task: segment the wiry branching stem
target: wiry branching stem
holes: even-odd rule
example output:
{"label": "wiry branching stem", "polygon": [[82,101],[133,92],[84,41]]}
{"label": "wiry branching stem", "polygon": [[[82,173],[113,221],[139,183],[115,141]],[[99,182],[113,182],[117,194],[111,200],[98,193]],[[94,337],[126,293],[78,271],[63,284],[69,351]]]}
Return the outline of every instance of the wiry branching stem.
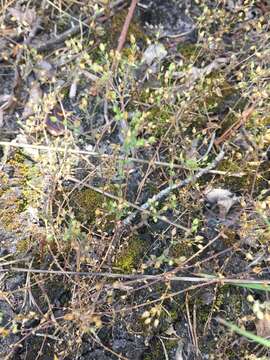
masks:
{"label": "wiry branching stem", "polygon": [[[165,199],[169,194],[175,190],[179,189],[188,185],[189,184],[194,182],[204,175],[217,166],[219,162],[223,159],[225,155],[225,151],[222,149],[215,159],[206,167],[201,169],[195,174],[181,181],[169,186],[162,190],[151,198],[149,199],[143,204],[139,207],[139,210],[143,212],[143,211],[148,210],[151,204],[151,203],[158,202]],[[123,220],[123,224],[127,226],[131,224],[132,220],[137,216],[138,211],[134,211],[136,212],[131,213],[128,217]]]}

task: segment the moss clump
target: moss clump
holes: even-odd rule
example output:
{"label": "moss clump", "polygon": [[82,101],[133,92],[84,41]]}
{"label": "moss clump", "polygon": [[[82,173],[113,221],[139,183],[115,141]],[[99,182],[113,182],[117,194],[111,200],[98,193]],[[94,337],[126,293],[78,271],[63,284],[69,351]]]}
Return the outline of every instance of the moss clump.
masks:
{"label": "moss clump", "polygon": [[237,243],[238,239],[236,230],[226,227],[224,227],[223,231],[224,235],[223,242],[227,247],[233,246]]}
{"label": "moss clump", "polygon": [[104,196],[95,191],[91,189],[85,189],[77,192],[72,196],[72,204],[74,208],[75,215],[78,221],[83,222],[92,223],[95,221],[98,210],[102,209],[104,205]]}
{"label": "moss clump", "polygon": [[[230,320],[234,321],[243,315],[243,296],[240,289],[234,288],[229,285],[225,285],[223,286],[218,288],[217,294],[214,303],[214,312],[218,312],[224,310],[222,309],[226,309],[226,313],[227,313]],[[209,310],[209,305],[208,307],[208,312]]]}
{"label": "moss clump", "polygon": [[[247,191],[249,187],[249,176],[244,175],[240,177],[232,176],[226,176],[226,187],[230,188],[233,191],[238,191],[245,187]],[[242,172],[245,172],[245,168],[244,170],[243,165],[239,164],[239,160],[233,159],[226,159],[221,162],[218,168],[218,170],[228,172],[229,175],[231,173],[238,174]]]}
{"label": "moss clump", "polygon": [[10,182],[7,175],[3,172],[0,173],[0,182],[5,186],[1,186],[0,195],[0,222],[2,227],[5,231],[14,232],[18,232],[22,231],[22,225],[20,215],[26,208],[28,204],[28,200],[25,196],[24,192],[27,188],[27,182],[29,177],[29,173],[30,165],[25,163],[25,157],[18,151],[8,160],[7,165],[11,167],[14,172],[12,177],[13,179],[12,186],[8,184]]}
{"label": "moss clump", "polygon": [[237,90],[224,78],[224,75],[219,73],[220,72],[215,71],[204,78],[197,86],[199,87],[198,90],[201,90],[202,97],[199,105],[204,105],[207,111],[213,111],[218,112],[222,110],[222,106],[226,106],[230,102],[231,98],[237,94]]}
{"label": "moss clump", "polygon": [[[239,289],[235,289],[228,285],[223,285],[225,286],[219,287],[212,305],[208,305],[202,304],[200,299],[196,299],[197,310],[198,328],[203,329],[204,325],[209,319],[210,314],[213,316],[226,308],[226,313],[229,314],[229,319],[233,321],[239,318],[243,312],[242,305],[243,297]],[[213,313],[211,314],[211,310]]]}
{"label": "moss clump", "polygon": [[[218,170],[224,171],[230,173],[238,174],[243,172],[244,174],[241,176],[226,176],[226,187],[233,191],[241,191],[250,192],[253,186],[258,194],[265,188],[266,184],[265,179],[258,174],[254,181],[254,177],[256,174],[256,163],[253,164],[236,158],[237,154],[232,158],[223,160],[218,167]],[[262,167],[258,170],[263,171]],[[253,185],[255,180],[255,186]]]}
{"label": "moss clump", "polygon": [[169,257],[175,260],[176,264],[178,259],[179,260],[180,260],[184,258],[187,258],[193,255],[192,243],[191,240],[181,240],[183,241],[173,243],[169,250]]}
{"label": "moss clump", "polygon": [[168,106],[163,105],[159,106],[155,106],[150,110],[146,113],[145,120],[146,118],[147,124],[146,133],[157,138],[161,138],[168,129],[169,124],[173,123],[172,122],[172,113],[173,115],[171,108]]}
{"label": "moss clump", "polygon": [[178,45],[177,49],[180,53],[188,62],[192,62],[198,59],[198,55],[202,52],[202,48],[201,46],[197,44],[188,43],[184,43],[179,45]]}
{"label": "moss clump", "polygon": [[123,246],[123,249],[121,250],[119,255],[118,255],[114,265],[122,270],[127,273],[129,273],[138,265],[139,261],[142,257],[145,251],[145,245],[143,240],[136,236],[132,236],[129,240],[127,245]]}
{"label": "moss clump", "polygon": [[25,158],[24,154],[17,150],[9,159],[6,164],[6,168],[10,170],[11,176],[7,175],[3,170],[0,174],[0,183],[2,184],[0,192],[0,227],[6,238],[3,242],[3,246],[19,253],[25,253],[34,244],[30,237],[31,233],[32,239],[36,239],[43,232],[37,224],[32,223],[31,209],[36,210],[40,205],[40,200],[42,192],[39,190],[43,183],[40,179],[40,171],[38,167]]}
{"label": "moss clump", "polygon": [[1,185],[0,192],[0,198],[4,193],[5,191],[8,187],[8,177],[4,172],[0,171],[0,181]]}
{"label": "moss clump", "polygon": [[[43,183],[41,180],[41,173],[38,166],[34,166],[34,164],[26,159],[23,153],[17,151],[7,163],[8,166],[11,166],[14,171],[14,173],[12,177],[14,181],[13,185],[16,185],[19,190],[20,188],[20,201],[19,212],[23,212],[27,207],[29,205],[36,206],[39,202],[41,195],[38,189],[43,190],[39,188]],[[3,178],[6,185],[6,190],[10,190],[13,188],[8,185],[9,181],[4,175],[0,174],[0,178]],[[0,196],[5,192],[6,191],[1,191]]]}
{"label": "moss clump", "polygon": [[17,253],[25,253],[31,248],[32,244],[32,242],[30,238],[28,236],[27,238],[19,240],[16,245],[16,249]]}
{"label": "moss clump", "polygon": [[12,232],[16,232],[22,230],[19,214],[23,212],[25,205],[25,200],[22,195],[18,188],[8,188],[2,195],[0,199],[0,219],[1,227],[6,231]]}
{"label": "moss clump", "polygon": [[[163,347],[161,343],[158,339],[155,338],[150,344],[149,349],[143,356],[143,360],[150,360],[163,359],[164,357],[164,351]],[[178,340],[163,339],[165,340],[163,342],[165,347],[168,354],[172,355],[171,359],[172,358],[174,358],[173,354],[176,350],[178,346]]]}

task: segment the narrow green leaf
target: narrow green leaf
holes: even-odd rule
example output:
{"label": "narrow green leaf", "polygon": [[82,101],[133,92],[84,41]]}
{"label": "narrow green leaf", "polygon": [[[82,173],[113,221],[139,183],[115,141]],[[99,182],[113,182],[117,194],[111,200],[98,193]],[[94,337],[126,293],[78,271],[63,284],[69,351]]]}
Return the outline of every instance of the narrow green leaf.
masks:
{"label": "narrow green leaf", "polygon": [[268,340],[262,337],[256,335],[246,330],[242,329],[236,325],[225,320],[220,318],[216,318],[218,322],[226,326],[238,334],[254,341],[259,344],[270,348],[270,340]]}
{"label": "narrow green leaf", "polygon": [[251,289],[259,290],[264,291],[270,291],[270,286],[265,284],[255,283],[252,283],[248,284],[230,284],[233,285],[246,288]]}

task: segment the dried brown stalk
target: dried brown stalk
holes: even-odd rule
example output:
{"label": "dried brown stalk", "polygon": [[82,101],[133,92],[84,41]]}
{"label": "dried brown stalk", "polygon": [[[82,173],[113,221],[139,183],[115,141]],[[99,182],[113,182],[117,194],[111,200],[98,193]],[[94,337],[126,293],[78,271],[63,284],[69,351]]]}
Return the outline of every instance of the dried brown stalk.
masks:
{"label": "dried brown stalk", "polygon": [[219,145],[232,136],[235,131],[239,129],[242,125],[246,123],[254,111],[256,106],[256,103],[253,103],[244,110],[241,115],[239,120],[228,128],[220,137],[215,140],[215,145]]}
{"label": "dried brown stalk", "polygon": [[121,52],[124,46],[126,39],[129,27],[130,24],[134,14],[138,0],[132,0],[129,10],[127,15],[118,41],[117,52]]}

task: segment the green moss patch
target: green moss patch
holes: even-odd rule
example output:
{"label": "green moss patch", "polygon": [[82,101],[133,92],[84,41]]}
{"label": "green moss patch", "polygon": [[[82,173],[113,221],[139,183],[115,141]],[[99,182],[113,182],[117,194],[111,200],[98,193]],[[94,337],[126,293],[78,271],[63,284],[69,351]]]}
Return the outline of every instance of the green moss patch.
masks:
{"label": "green moss patch", "polygon": [[118,255],[114,265],[122,270],[126,273],[130,273],[139,263],[143,256],[145,252],[145,244],[143,240],[136,236],[132,236],[129,240],[127,245],[123,246],[123,248]]}
{"label": "green moss patch", "polygon": [[76,191],[71,200],[74,208],[75,215],[78,221],[92,223],[95,221],[97,212],[104,207],[104,203],[105,197],[97,192],[91,189],[85,189],[80,191]]}

